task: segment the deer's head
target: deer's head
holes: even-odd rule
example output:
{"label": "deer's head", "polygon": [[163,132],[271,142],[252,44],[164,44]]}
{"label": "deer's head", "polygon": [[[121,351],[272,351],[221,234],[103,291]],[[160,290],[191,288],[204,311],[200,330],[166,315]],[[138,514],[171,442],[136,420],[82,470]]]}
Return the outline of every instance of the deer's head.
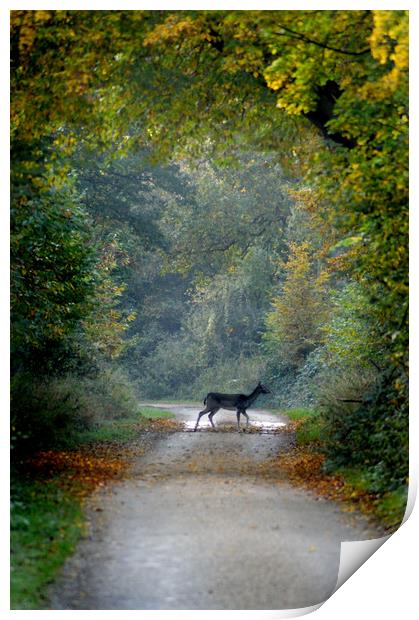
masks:
{"label": "deer's head", "polygon": [[273,393],[265,386],[260,382],[259,382],[257,387],[260,394],[261,393],[266,394],[271,393],[269,394]]}

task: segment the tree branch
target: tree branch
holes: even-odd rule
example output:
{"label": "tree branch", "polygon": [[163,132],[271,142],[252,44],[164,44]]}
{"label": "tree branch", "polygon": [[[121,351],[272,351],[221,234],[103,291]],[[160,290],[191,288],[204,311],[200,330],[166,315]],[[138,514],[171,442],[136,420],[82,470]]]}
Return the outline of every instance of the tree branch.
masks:
{"label": "tree branch", "polygon": [[383,370],[373,359],[369,358],[368,357],[368,361],[380,372],[383,372]]}
{"label": "tree branch", "polygon": [[[359,51],[355,52],[353,51],[340,49],[310,38],[303,34],[295,31],[288,27],[280,24],[280,28],[289,33],[299,40],[309,44],[315,45],[321,48],[330,50],[341,54],[355,56],[361,56],[371,51],[369,47]],[[273,33],[280,36],[284,33],[278,32]]]}

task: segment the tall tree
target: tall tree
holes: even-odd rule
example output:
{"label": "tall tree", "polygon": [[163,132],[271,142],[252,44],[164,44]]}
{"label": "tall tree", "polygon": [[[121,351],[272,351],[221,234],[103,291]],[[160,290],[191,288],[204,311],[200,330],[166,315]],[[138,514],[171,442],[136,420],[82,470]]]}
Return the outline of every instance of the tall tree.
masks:
{"label": "tall tree", "polygon": [[329,277],[329,272],[325,269],[318,270],[316,262],[307,242],[298,245],[291,241],[289,257],[283,267],[284,280],[279,293],[272,299],[272,310],[267,315],[267,331],[265,338],[270,348],[274,345],[276,355],[283,365],[297,368],[302,366],[308,355],[322,340],[321,329],[327,321],[329,310],[328,298],[329,292],[327,285]]}

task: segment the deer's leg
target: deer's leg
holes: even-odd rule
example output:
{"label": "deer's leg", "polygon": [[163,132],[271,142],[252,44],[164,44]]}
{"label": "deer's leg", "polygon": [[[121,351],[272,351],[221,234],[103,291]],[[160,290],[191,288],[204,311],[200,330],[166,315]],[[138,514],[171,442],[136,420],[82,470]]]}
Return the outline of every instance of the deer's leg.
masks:
{"label": "deer's leg", "polygon": [[241,411],[239,410],[237,410],[237,420],[238,432],[241,432],[240,425],[240,415]]}
{"label": "deer's leg", "polygon": [[207,413],[208,413],[212,410],[210,409],[205,408],[203,411],[199,412],[195,427],[194,426],[194,431],[196,431],[198,427],[199,422],[201,417]]}
{"label": "deer's leg", "polygon": [[248,427],[249,423],[249,416],[248,416],[246,411],[244,410],[242,410],[241,413],[245,416],[246,420],[246,428]]}
{"label": "deer's leg", "polygon": [[217,408],[212,410],[208,417],[211,424],[214,430],[217,430],[213,422],[213,419],[212,419],[216,412],[217,413],[219,410],[219,408]]}

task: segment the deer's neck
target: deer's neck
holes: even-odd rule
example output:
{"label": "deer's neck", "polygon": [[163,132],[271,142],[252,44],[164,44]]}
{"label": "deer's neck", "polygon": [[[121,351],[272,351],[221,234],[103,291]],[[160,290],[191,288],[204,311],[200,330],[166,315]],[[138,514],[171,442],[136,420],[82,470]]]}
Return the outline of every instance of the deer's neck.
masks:
{"label": "deer's neck", "polygon": [[260,393],[257,387],[247,398],[247,401],[248,405],[252,404],[256,399],[259,395]]}

